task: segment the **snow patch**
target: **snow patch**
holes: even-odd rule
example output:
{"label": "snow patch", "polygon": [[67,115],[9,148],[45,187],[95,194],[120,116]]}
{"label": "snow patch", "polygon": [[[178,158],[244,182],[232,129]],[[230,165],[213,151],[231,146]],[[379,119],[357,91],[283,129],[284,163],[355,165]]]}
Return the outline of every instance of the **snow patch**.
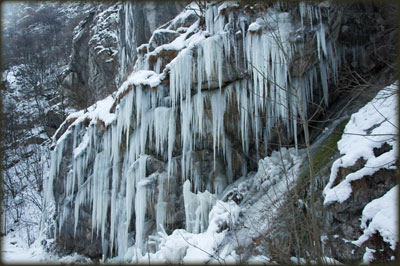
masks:
{"label": "snow patch", "polygon": [[360,246],[366,241],[374,234],[377,232],[381,235],[384,241],[390,244],[391,249],[395,250],[397,244],[398,238],[398,212],[397,214],[398,207],[398,184],[381,197],[374,200],[367,204],[364,208],[362,213],[361,222],[361,229],[363,230],[363,234],[359,238],[358,240],[351,242],[356,245]]}
{"label": "snow patch", "polygon": [[256,32],[261,29],[261,25],[260,25],[256,22],[254,22],[250,24],[248,30],[254,32]]}
{"label": "snow patch", "polygon": [[[391,85],[380,91],[375,98],[356,113],[352,115],[349,122],[346,126],[342,137],[338,144],[338,148],[342,156],[333,163],[329,182],[323,191],[324,198],[324,206],[336,202],[342,203],[348,199],[352,193],[351,182],[362,178],[368,175],[372,175],[380,169],[396,169],[395,163],[397,156],[397,115],[398,111],[396,90],[398,85]],[[366,162],[364,166],[359,170],[349,174],[338,185],[333,186],[338,174],[339,168],[345,168],[354,165],[359,158],[363,158]],[[385,142],[393,148],[377,157],[374,154],[374,148],[380,148]]]}
{"label": "snow patch", "polygon": [[160,249],[155,253],[148,253],[143,255],[139,254],[135,254],[131,261],[132,262],[146,263],[151,262],[184,263],[198,263],[223,262],[225,258],[229,261],[238,262],[235,258],[234,254],[216,254],[216,251],[222,242],[228,231],[233,229],[240,214],[240,208],[232,201],[227,202],[217,201],[209,214],[209,226],[205,232],[197,234],[190,233],[182,229],[175,229],[172,234],[168,236],[164,233],[159,233]]}

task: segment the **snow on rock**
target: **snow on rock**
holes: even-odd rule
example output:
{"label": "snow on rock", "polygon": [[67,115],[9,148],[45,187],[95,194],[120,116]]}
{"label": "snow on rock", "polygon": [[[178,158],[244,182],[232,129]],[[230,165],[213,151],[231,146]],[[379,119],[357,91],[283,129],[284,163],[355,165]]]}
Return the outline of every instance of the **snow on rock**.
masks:
{"label": "snow on rock", "polygon": [[17,67],[15,67],[17,66],[13,67],[14,71],[12,70],[8,72],[3,72],[3,75],[7,75],[5,79],[6,79],[6,80],[11,86],[15,83],[17,82],[17,78],[15,77],[14,72]]}
{"label": "snow on rock", "polygon": [[201,234],[196,235],[193,239],[193,243],[189,246],[183,261],[185,263],[206,263],[212,259],[217,261],[225,254],[217,254],[219,246],[223,240],[228,230],[232,228],[238,218],[241,209],[232,201],[227,202],[217,201],[216,205],[214,206],[209,215],[209,226],[206,232]]}
{"label": "snow on rock", "polygon": [[[116,114],[111,111],[111,109],[116,103],[115,99],[119,97],[125,93],[130,85],[139,86],[146,86],[155,87],[159,85],[161,81],[161,75],[154,72],[146,70],[141,71],[135,72],[128,77],[127,81],[124,82],[116,94],[115,93],[109,96],[104,99],[97,102],[85,110],[82,110],[72,113],[68,116],[63,124],[67,123],[69,121],[74,121],[68,126],[68,130],[58,139],[54,139],[55,136],[57,136],[58,131],[54,134],[53,141],[60,143],[67,135],[73,131],[71,129],[81,123],[87,119],[91,121],[91,125],[101,121],[106,127],[114,122],[117,117]],[[79,146],[78,150],[73,152],[77,155],[81,153],[85,146],[81,143]],[[87,144],[87,139],[86,137],[82,139]],[[64,125],[61,125],[58,130],[62,129]]]}
{"label": "snow on rock", "polygon": [[370,264],[374,259],[374,255],[373,255],[376,251],[376,250],[368,248],[367,246],[365,249],[365,254],[364,252],[362,264]]}
{"label": "snow on rock", "polygon": [[155,253],[148,253],[144,255],[139,254],[135,254],[131,261],[132,262],[146,263],[150,262],[167,263],[199,263],[222,262],[228,260],[235,262],[235,254],[229,254],[222,252],[219,254],[216,253],[228,231],[233,229],[238,219],[240,212],[240,207],[233,201],[224,202],[218,200],[210,211],[209,218],[209,225],[206,231],[198,234],[194,234],[182,229],[175,229],[171,235],[159,234],[160,249]]}
{"label": "snow on rock", "polygon": [[57,262],[63,265],[68,264],[66,265],[84,264],[95,264],[91,259],[79,254],[75,252],[73,254],[61,257],[62,258],[57,259]]}
{"label": "snow on rock", "polygon": [[88,108],[87,118],[91,120],[102,120],[106,126],[110,124],[114,121],[116,115],[112,113],[111,114],[110,109],[114,101],[113,97],[112,96],[108,96],[103,100],[99,101],[95,104],[92,106]]}
{"label": "snow on rock", "polygon": [[263,265],[267,264],[271,264],[271,259],[267,257],[262,255],[257,255],[259,256],[252,256],[248,259],[247,263],[250,264],[265,264]]}
{"label": "snow on rock", "polygon": [[[266,157],[258,162],[258,170],[255,176],[257,180],[258,184],[258,190],[262,189],[266,191],[273,185],[274,185],[282,180],[292,183],[296,180],[300,166],[301,166],[302,158],[296,151],[294,148],[287,149],[282,147],[280,150],[272,152],[271,156]],[[284,192],[288,190],[284,182],[279,190],[279,192]],[[276,192],[276,186],[275,189]]]}
{"label": "snow on rock", "polygon": [[74,158],[77,158],[86,148],[89,143],[89,138],[88,134],[84,134],[82,141],[77,148],[75,148],[73,152],[74,154]]}
{"label": "snow on rock", "polygon": [[261,26],[256,22],[254,22],[250,24],[248,30],[254,32],[256,32],[260,30],[261,28]]}
{"label": "snow on rock", "polygon": [[95,22],[93,27],[90,29],[91,33],[91,37],[89,41],[89,45],[93,47],[97,54],[107,51],[111,53],[112,58],[118,52],[115,48],[118,40],[117,32],[114,30],[115,26],[118,22],[118,13],[120,9],[120,5],[115,5],[104,10],[98,13],[94,18]]}
{"label": "snow on rock", "polygon": [[[114,98],[112,94],[104,99],[97,102],[85,110],[81,110],[70,114],[56,132],[53,137],[53,142],[57,144],[61,143],[66,137],[69,134],[73,131],[72,129],[87,119],[93,124],[97,123],[98,121],[102,121],[106,127],[109,125],[115,120],[115,114],[110,111],[114,103]],[[77,157],[86,146],[84,143],[88,144],[87,143],[87,139],[85,136],[84,141],[85,142],[80,144],[78,150],[74,151]],[[59,132],[63,127],[66,124],[71,121],[73,121],[68,127],[68,128],[57,140],[56,137]]]}
{"label": "snow on rock", "polygon": [[[375,98],[356,113],[352,115],[349,122],[346,126],[342,137],[338,144],[338,148],[342,156],[333,163],[329,182],[323,192],[324,198],[324,205],[336,202],[342,203],[348,199],[352,193],[351,182],[373,174],[380,169],[384,168],[389,169],[396,169],[395,164],[397,156],[397,126],[396,128],[398,110],[396,93],[397,85],[391,85],[380,91]],[[366,162],[364,166],[359,170],[349,174],[337,185],[333,186],[338,174],[340,168],[346,168],[354,165],[359,158],[363,158]],[[374,155],[374,148],[379,148],[385,143],[389,144],[393,149],[378,156]]]}
{"label": "snow on rock", "polygon": [[149,86],[152,88],[157,87],[161,82],[161,80],[165,77],[162,75],[158,74],[153,71],[147,70],[142,70],[134,72],[133,72],[121,86],[118,91],[116,95],[117,99],[119,97],[128,89],[129,85],[140,86]]}
{"label": "snow on rock", "polygon": [[111,107],[114,102],[114,97],[111,95],[104,99],[97,102],[85,110],[83,110],[73,113],[68,116],[66,120],[74,120],[74,125],[80,123],[86,119],[92,120],[96,120],[96,119],[104,121],[106,125],[110,124],[114,120],[115,116],[114,114],[110,112]]}
{"label": "snow on rock", "polygon": [[382,237],[384,241],[390,244],[391,249],[395,250],[397,244],[398,238],[398,215],[397,211],[398,209],[398,185],[389,190],[386,194],[379,198],[372,201],[365,206],[362,213],[361,222],[361,229],[363,230],[363,234],[355,241],[353,243],[360,246],[371,237],[374,233],[379,232]]}
{"label": "snow on rock", "polygon": [[218,12],[219,14],[223,11],[230,8],[238,8],[240,6],[238,1],[226,1],[222,3],[218,8]]}
{"label": "snow on rock", "polygon": [[170,25],[169,25],[168,29],[174,29],[179,25],[183,24],[188,18],[190,16],[196,15],[196,11],[197,13],[199,12],[199,8],[197,4],[193,1],[181,12],[172,20]]}
{"label": "snow on rock", "polygon": [[240,241],[241,245],[250,245],[252,242],[252,237],[257,237],[266,232],[269,226],[269,221],[275,217],[279,209],[280,203],[285,200],[285,194],[292,189],[298,179],[300,168],[305,157],[305,151],[293,148],[287,149],[282,147],[281,151],[275,151],[269,156],[259,160],[258,169],[255,175],[248,174],[249,179],[243,182],[246,187],[249,186],[246,192],[242,195],[243,199],[241,204],[243,215],[245,219],[243,222],[243,228],[237,232],[237,236]]}

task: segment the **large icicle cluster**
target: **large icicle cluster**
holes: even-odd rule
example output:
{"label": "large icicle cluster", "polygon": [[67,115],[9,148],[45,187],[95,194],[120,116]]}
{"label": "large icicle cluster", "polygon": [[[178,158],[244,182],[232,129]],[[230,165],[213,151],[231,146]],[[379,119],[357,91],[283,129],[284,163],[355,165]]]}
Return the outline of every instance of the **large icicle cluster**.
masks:
{"label": "large icicle cluster", "polygon": [[[335,77],[339,60],[333,43],[326,38],[326,27],[322,21],[321,10],[310,5],[300,4],[300,18],[311,22],[311,29],[317,36],[319,66],[315,66],[300,76],[291,76],[290,69],[294,54],[299,53],[291,36],[297,29],[293,23],[291,14],[279,10],[278,4],[256,18],[242,12],[238,3],[228,2],[219,6],[214,4],[209,5],[205,14],[206,29],[203,30],[199,20],[189,27],[183,27],[182,22],[194,11],[186,10],[167,25],[165,30],[181,33],[176,39],[149,52],[146,44],[138,48],[139,57],[132,73],[117,92],[84,111],[72,114],[60,128],[68,128],[58,140],[52,153],[51,175],[47,183],[46,204],[58,209],[58,233],[62,233],[63,223],[70,214],[75,216],[75,231],[79,225],[80,209],[83,205],[91,206],[92,235],[101,236],[103,243],[103,254],[117,254],[121,256],[134,244],[143,253],[147,248],[147,237],[161,230],[174,216],[169,206],[170,198],[177,188],[171,184],[182,183],[187,230],[194,233],[206,231],[208,224],[208,213],[215,202],[215,197],[237,178],[233,172],[231,139],[226,135],[227,117],[236,113],[239,118],[234,128],[241,141],[243,155],[249,154],[250,141],[254,141],[257,153],[262,140],[267,147],[273,127],[282,121],[289,135],[297,142],[297,119],[307,115],[307,104],[313,100],[313,92],[322,84],[323,97],[328,104],[328,72]],[[195,166],[194,152],[210,143],[213,150],[214,166],[210,171],[213,175],[209,184],[205,186]],[[58,178],[65,178],[65,198],[61,204],[57,204],[53,194],[53,181]],[[66,154],[66,145],[73,145],[73,151],[70,170],[65,177],[60,177],[60,166]],[[166,171],[147,172],[147,165],[152,156],[157,156]],[[148,221],[149,217],[155,217],[155,226]],[[247,174],[246,164],[242,164],[242,173]],[[223,162],[218,161],[218,156],[222,156]],[[71,137],[73,143],[66,143]],[[174,181],[180,175],[182,180]]]}

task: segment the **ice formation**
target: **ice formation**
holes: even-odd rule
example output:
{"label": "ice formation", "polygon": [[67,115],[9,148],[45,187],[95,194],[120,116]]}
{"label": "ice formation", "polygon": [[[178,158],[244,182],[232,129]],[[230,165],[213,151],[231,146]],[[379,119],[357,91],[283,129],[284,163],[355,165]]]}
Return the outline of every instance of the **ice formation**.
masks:
{"label": "ice formation", "polygon": [[[182,177],[186,221],[186,228],[189,233],[208,232],[216,197],[238,177],[233,175],[232,166],[231,142],[226,135],[226,118],[230,112],[237,112],[239,119],[236,130],[241,140],[242,151],[246,156],[249,152],[250,140],[255,140],[256,152],[262,139],[267,147],[273,126],[283,121],[288,135],[297,142],[297,124],[299,117],[307,115],[307,104],[313,101],[313,91],[321,84],[323,98],[328,105],[328,78],[335,80],[340,58],[339,50],[326,36],[326,30],[320,9],[310,4],[300,4],[300,20],[316,34],[319,64],[301,75],[291,76],[290,65],[301,44],[291,41],[291,34],[298,30],[289,13],[280,11],[278,3],[247,27],[250,17],[242,14],[236,21],[232,13],[223,14],[223,9],[239,7],[237,3],[226,2],[218,7],[214,4],[208,5],[205,15],[206,30],[202,30],[198,21],[186,29],[173,42],[158,47],[152,52],[139,53],[133,72],[115,93],[84,111],[77,112],[69,116],[61,127],[67,129],[60,138],[54,140],[56,145],[52,153],[51,174],[47,182],[46,204],[59,212],[58,233],[62,230],[64,218],[72,214],[75,218],[75,231],[78,225],[81,205],[90,205],[92,217],[92,233],[102,237],[103,243],[103,254],[113,254],[122,257],[130,252],[133,244],[141,255],[148,249],[148,236],[162,231],[172,214],[167,211],[167,196],[174,192],[173,181],[178,176]],[[212,185],[205,190],[193,165],[193,153],[205,143],[212,143],[214,163],[215,178]],[[69,144],[73,146],[72,168],[65,179],[65,199],[61,205],[55,206],[52,184],[59,174],[60,166]],[[145,172],[150,153],[155,154],[166,164],[167,172],[156,172],[150,175]],[[156,232],[147,220],[150,204],[155,201]],[[174,31],[174,25],[194,11],[186,10],[171,22],[166,30]],[[174,52],[178,55],[169,62],[163,60],[162,54]],[[222,156],[226,169],[225,173],[220,172],[217,156]],[[228,64],[236,67],[237,77],[229,78]],[[242,38],[237,39],[232,29],[237,23]],[[180,168],[173,152],[178,149],[180,155]],[[130,225],[134,225],[135,237],[131,237]],[[153,66],[149,60],[154,57],[158,59]],[[72,133],[73,143],[66,143]],[[138,51],[148,46],[142,45]],[[70,210],[73,205],[73,215]]]}

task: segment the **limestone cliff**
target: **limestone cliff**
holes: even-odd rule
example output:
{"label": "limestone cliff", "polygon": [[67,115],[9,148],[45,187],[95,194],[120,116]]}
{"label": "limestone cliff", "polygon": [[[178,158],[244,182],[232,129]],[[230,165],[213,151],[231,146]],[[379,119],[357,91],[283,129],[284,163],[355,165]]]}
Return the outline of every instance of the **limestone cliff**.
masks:
{"label": "limestone cliff", "polygon": [[[261,165],[268,165],[276,159],[259,160],[267,156],[277,156],[276,149],[283,146],[296,148],[285,153],[285,159],[297,171],[305,141],[302,132],[305,120],[310,121],[311,141],[319,140],[318,123],[328,118],[343,118],[336,104],[350,110],[343,101],[351,98],[352,93],[345,90],[358,88],[355,84],[369,75],[378,75],[381,79],[370,78],[369,88],[374,84],[389,85],[392,80],[392,69],[388,66],[386,52],[394,50],[394,45],[376,49],[376,45],[393,44],[395,36],[390,25],[390,9],[360,4],[339,5],[330,2],[314,3],[269,3],[251,4],[226,2],[207,4],[205,11],[193,3],[174,18],[156,29],[162,22],[157,19],[164,10],[177,10],[176,6],[167,4],[155,10],[143,27],[136,22],[144,14],[129,4],[105,9],[104,21],[110,18],[109,28],[119,31],[104,48],[89,47],[90,51],[79,56],[73,54],[69,76],[70,84],[90,86],[94,91],[90,104],[117,89],[114,93],[84,110],[71,114],[55,134],[52,155],[52,168],[46,189],[46,200],[49,217],[46,222],[49,236],[55,238],[55,249],[61,253],[77,252],[96,258],[117,256],[121,259],[131,261],[133,255],[138,258],[147,252],[155,253],[161,246],[156,240],[159,233],[176,234],[177,230],[185,228],[188,233],[208,232],[217,215],[211,210],[215,203],[244,206],[255,204],[263,197],[263,191],[283,180],[264,177],[259,173]],[[85,25],[99,29],[102,24],[95,12],[80,25],[81,29],[75,40],[75,45],[91,36]],[[97,64],[86,57],[99,48],[105,56],[95,56],[105,64]],[[214,232],[231,231],[233,225],[220,222]],[[361,26],[366,20],[370,21],[368,30]],[[383,190],[393,187],[393,180]],[[238,234],[245,236],[245,231],[237,230]],[[85,64],[76,64],[77,60],[84,60]],[[292,150],[299,150],[299,155],[294,155]],[[357,107],[367,103],[366,98]],[[238,245],[234,252],[241,253]],[[258,212],[259,222],[264,222]],[[244,179],[248,183],[240,185]]]}

